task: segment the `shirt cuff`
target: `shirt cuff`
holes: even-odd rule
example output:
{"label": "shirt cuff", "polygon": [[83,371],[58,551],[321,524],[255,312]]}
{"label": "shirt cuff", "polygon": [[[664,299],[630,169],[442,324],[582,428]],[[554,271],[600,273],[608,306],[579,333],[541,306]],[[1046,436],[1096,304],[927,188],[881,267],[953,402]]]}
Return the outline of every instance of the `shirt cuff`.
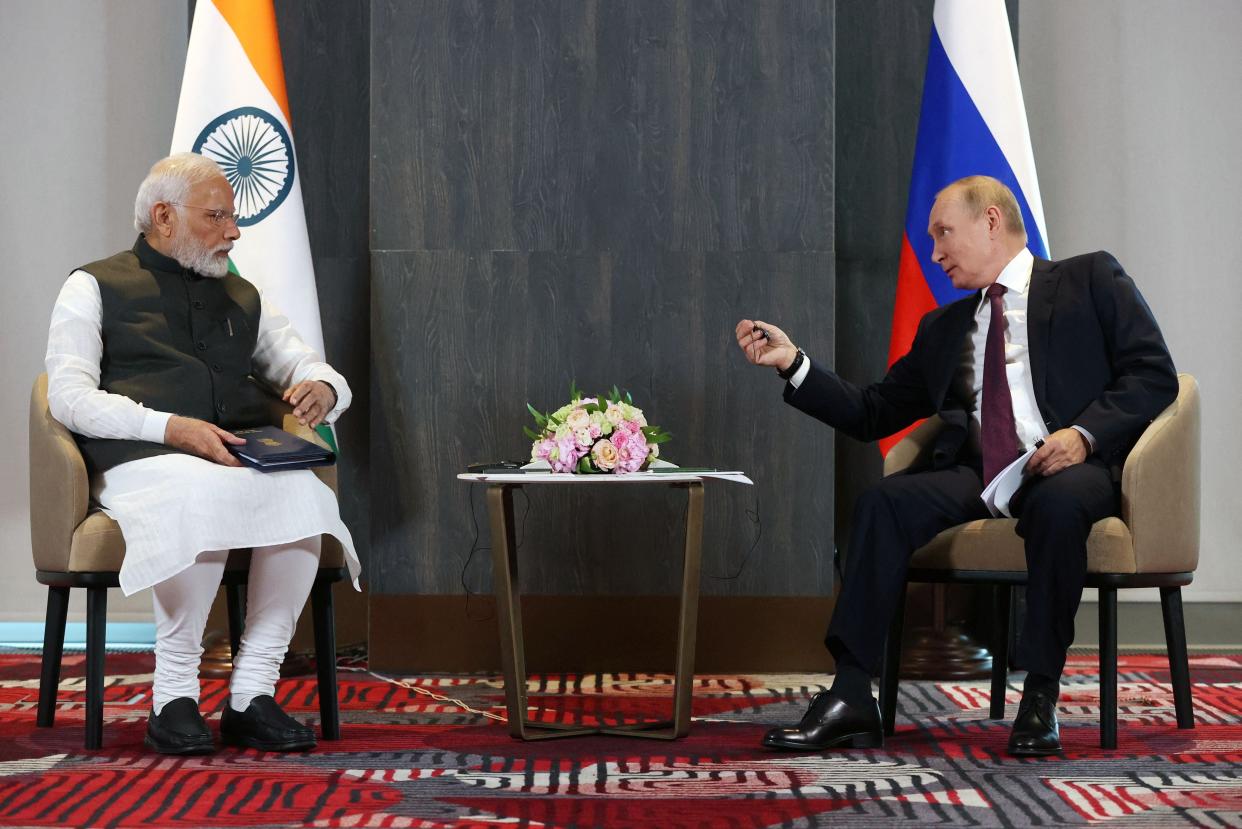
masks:
{"label": "shirt cuff", "polygon": [[172,415],[166,412],[147,410],[141,430],[141,439],[148,442],[164,444],[167,424]]}
{"label": "shirt cuff", "polygon": [[1083,427],[1076,425],[1071,425],[1071,428],[1077,431],[1085,437],[1092,453],[1096,450],[1096,441],[1091,433]]}
{"label": "shirt cuff", "polygon": [[804,359],[802,364],[792,377],[788,381],[791,386],[797,390],[810,372],[811,362],[809,358]]}

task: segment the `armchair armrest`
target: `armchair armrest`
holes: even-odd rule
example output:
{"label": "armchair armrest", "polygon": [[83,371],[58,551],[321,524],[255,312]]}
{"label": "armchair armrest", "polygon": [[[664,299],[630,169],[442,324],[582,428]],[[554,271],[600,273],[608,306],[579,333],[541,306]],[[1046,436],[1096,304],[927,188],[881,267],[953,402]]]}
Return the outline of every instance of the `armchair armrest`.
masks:
{"label": "armchair armrest", "polygon": [[943,427],[943,422],[939,416],[933,415],[921,423],[889,450],[884,460],[883,475],[888,476],[904,470],[912,466],[917,462],[926,461],[933,448],[934,439]]}
{"label": "armchair armrest", "polygon": [[51,415],[47,399],[47,374],[39,374],[32,389],[29,419],[29,457],[31,542],[36,569],[53,571],[67,569],[74,530],[86,518],[89,505],[89,484],[86,466],[79,449],[69,430]]}
{"label": "armchair armrest", "polygon": [[1178,398],[1148,426],[1127,457],[1122,476],[1121,518],[1131,530],[1138,572],[1188,572],[1196,569],[1199,554],[1200,466],[1200,410],[1198,384],[1193,376],[1180,373]]}

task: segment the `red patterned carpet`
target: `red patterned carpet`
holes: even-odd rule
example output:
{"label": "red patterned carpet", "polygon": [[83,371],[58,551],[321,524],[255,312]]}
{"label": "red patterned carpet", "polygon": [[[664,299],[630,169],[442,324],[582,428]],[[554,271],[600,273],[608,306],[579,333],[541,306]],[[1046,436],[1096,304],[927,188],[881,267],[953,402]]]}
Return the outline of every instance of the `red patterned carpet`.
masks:
{"label": "red patterned carpet", "polygon": [[[903,683],[898,733],[883,749],[812,755],[774,754],[757,746],[765,727],[797,719],[822,677],[806,675],[702,676],[696,689],[691,736],[675,743],[597,737],[524,744],[511,740],[502,724],[363,673],[341,673],[342,740],[305,755],[280,755],[228,748],[208,757],[173,759],[147,753],[142,747],[152,661],[149,654],[109,654],[104,750],[83,751],[81,657],[67,654],[56,729],[36,729],[37,656],[0,653],[0,825],[40,827],[178,827],[713,826],[886,826],[920,823],[954,826],[1045,826],[1051,824],[1242,827],[1242,656],[1192,656],[1197,728],[1177,730],[1164,657],[1122,656],[1120,749],[1099,750],[1095,658],[1073,656],[1060,708],[1065,757],[1017,760],[1003,754],[1009,723],[987,721],[986,683]],[[668,709],[669,676],[658,675],[549,676],[532,682],[530,701],[544,720],[662,717]],[[476,709],[504,713],[501,686],[495,677],[412,677],[418,687],[465,701]],[[311,678],[282,681],[278,693],[281,703],[307,720],[317,717],[316,682]],[[225,699],[223,682],[205,682],[202,708],[218,712]],[[1011,716],[1019,696],[1012,686],[1007,697]]]}

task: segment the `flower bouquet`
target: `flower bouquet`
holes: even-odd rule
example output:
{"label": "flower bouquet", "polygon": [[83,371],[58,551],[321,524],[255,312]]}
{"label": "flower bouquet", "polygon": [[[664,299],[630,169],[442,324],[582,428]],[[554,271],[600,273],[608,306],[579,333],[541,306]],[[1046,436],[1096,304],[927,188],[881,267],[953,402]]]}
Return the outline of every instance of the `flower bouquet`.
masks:
{"label": "flower bouquet", "polygon": [[621,393],[615,385],[610,394],[584,398],[575,385],[571,384],[571,402],[551,413],[541,413],[528,403],[527,407],[534,419],[537,428],[524,427],[524,432],[532,440],[531,461],[546,461],[554,472],[594,474],[623,474],[643,470],[659,455],[659,444],[666,442],[671,436],[658,427],[648,425],[642,410],[635,407],[629,392]]}

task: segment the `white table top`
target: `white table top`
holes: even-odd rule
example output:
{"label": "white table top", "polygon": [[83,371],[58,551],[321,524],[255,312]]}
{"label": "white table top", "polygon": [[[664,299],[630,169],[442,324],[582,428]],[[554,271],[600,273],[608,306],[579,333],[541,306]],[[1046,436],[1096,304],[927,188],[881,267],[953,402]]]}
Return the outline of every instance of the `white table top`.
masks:
{"label": "white table top", "polygon": [[710,478],[746,484],[754,484],[744,473],[737,471],[686,473],[645,471],[625,474],[589,474],[557,473],[542,471],[533,471],[522,473],[464,473],[457,476],[458,480],[472,482],[518,484],[563,484],[576,485],[599,484],[639,484],[697,482]]}

